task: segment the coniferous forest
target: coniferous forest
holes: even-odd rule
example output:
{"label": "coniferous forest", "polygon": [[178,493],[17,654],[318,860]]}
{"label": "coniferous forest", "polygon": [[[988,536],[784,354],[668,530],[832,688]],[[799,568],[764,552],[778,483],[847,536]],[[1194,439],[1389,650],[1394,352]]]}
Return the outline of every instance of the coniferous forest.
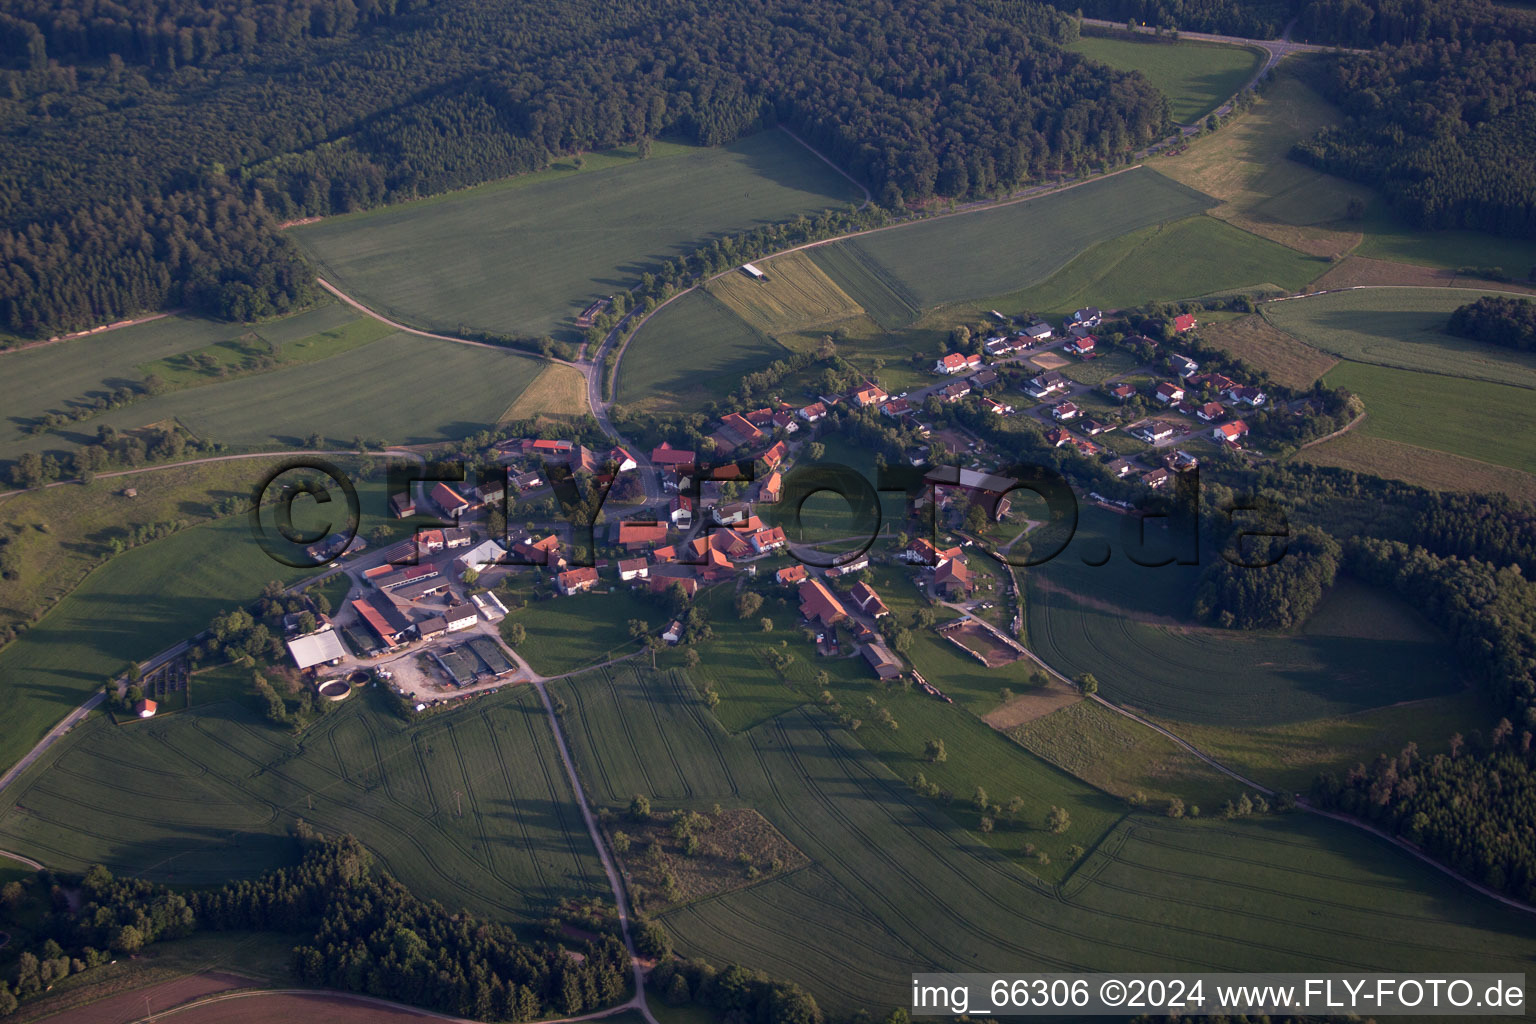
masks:
{"label": "coniferous forest", "polygon": [[780,122],[790,126],[872,189],[888,208],[934,195],[968,196],[1119,158],[1158,137],[1167,124],[1166,100],[1143,80],[1090,63],[1058,45],[1076,29],[1067,17],[1044,5],[961,0],[866,4],[780,0],[710,4],[487,3],[483,0],[195,2],[168,0],[81,8],[59,0],[33,0],[6,8],[0,34],[0,329],[33,337],[107,321],[138,310],[185,305],[230,318],[282,311],[309,298],[301,260],[273,231],[280,221],[357,209],[541,168],[556,156],[667,135],[713,145]]}

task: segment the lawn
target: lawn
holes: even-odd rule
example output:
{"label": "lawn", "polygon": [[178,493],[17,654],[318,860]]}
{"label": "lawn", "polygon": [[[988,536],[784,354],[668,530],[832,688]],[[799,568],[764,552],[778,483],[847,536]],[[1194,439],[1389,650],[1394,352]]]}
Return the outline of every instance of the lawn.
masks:
{"label": "lawn", "polygon": [[[1026,573],[1028,634],[1035,653],[1067,677],[1093,672],[1106,699],[1173,720],[1247,727],[1307,720],[1453,692],[1459,687],[1455,651],[1432,633],[1366,635],[1338,624],[1352,615],[1340,602],[1323,604],[1301,631],[1292,634],[1214,629],[1189,620],[1198,566],[1140,567],[1126,557],[1120,527],[1132,521],[1092,508],[1084,511],[1075,539],[1060,557]],[[1098,569],[1086,565],[1082,558],[1103,555],[1107,545],[1112,556]],[[1153,557],[1167,551],[1159,543],[1147,552]]]}
{"label": "lawn", "polygon": [[523,353],[431,340],[398,331],[381,340],[322,361],[164,394],[99,416],[75,431],[63,427],[52,440],[64,439],[77,444],[93,442],[98,423],[125,429],[176,418],[198,437],[242,448],[269,448],[276,444],[301,444],[310,432],[318,432],[330,445],[346,445],[359,435],[395,444],[428,443],[465,437],[494,425],[546,364]]}
{"label": "lawn", "polygon": [[758,264],[766,279],[753,279],[742,270],[718,277],[706,285],[707,290],[751,325],[769,335],[797,331],[850,319],[864,315],[862,307],[848,295],[802,250],[781,255]]}
{"label": "lawn", "polygon": [[293,237],[319,261],[328,280],[397,320],[441,331],[475,330],[504,335],[577,337],[572,318],[593,299],[636,284],[641,274],[722,234],[856,201],[861,196],[850,182],[783,132],[768,131],[716,148],[657,144],[652,157],[641,161],[625,150],[604,160],[600,168],[490,184],[434,199],[326,220],[292,230]]}
{"label": "lawn", "polygon": [[1527,473],[1536,472],[1536,410],[1530,389],[1457,377],[1344,361],[1324,377],[1325,383],[1357,393],[1364,402],[1368,417],[1357,430],[1369,435],[1508,467]]}
{"label": "lawn", "polygon": [[[1077,811],[1066,834],[1041,837],[1055,873],[1072,843],[1090,848],[1062,885],[1044,885],[959,825],[939,804],[916,796],[878,759],[852,736],[809,709],[790,711],[734,737],[716,724],[686,679],[590,673],[553,687],[572,707],[562,720],[581,774],[595,801],[617,806],[642,791],[668,806],[753,806],[814,861],[810,868],[671,911],[661,918],[682,954],[748,965],[805,985],[826,1011],[845,1015],[861,1007],[880,1015],[909,998],[912,965],[947,971],[1005,962],[1016,971],[1105,970],[1444,970],[1453,966],[1519,972],[1536,949],[1536,923],[1474,896],[1432,869],[1346,826],[1297,814],[1239,821],[1172,821],[1151,813],[1127,816],[1095,844]],[[896,712],[903,733],[921,727],[913,713]],[[989,746],[978,743],[967,756],[983,756]]]}
{"label": "lawn", "polygon": [[1108,309],[1128,308],[1150,302],[1254,291],[1296,291],[1328,269],[1326,263],[1208,216],[1196,216],[1174,223],[1148,227],[1099,243],[1080,255],[1047,280],[999,301],[1044,314],[1062,315],[1089,303]]}
{"label": "lawn", "polygon": [[[287,318],[253,327],[214,321],[188,315],[173,316],[80,339],[0,353],[0,368],[7,380],[6,415],[0,419],[0,458],[10,460],[23,451],[46,449],[50,436],[30,437],[22,427],[50,411],[65,412],[77,402],[143,381],[146,365],[224,344],[241,346],[240,337],[254,331],[268,337],[286,339],[291,332],[301,338],[336,329],[355,319],[353,311],[338,304],[328,304]],[[84,427],[94,436],[96,420],[87,420]],[[156,416],[134,419],[135,424],[153,421]]]}
{"label": "lawn", "polygon": [[707,290],[697,289],[675,299],[644,323],[629,342],[617,372],[616,400],[623,404],[661,411],[694,411],[709,401],[722,399],[739,384],[741,376],[788,354],[786,349],[746,322]]}
{"label": "lawn", "polygon": [[1119,70],[1139,72],[1168,99],[1172,120],[1184,124],[1194,123],[1235,95],[1256,73],[1264,58],[1259,52],[1243,47],[1184,41],[1170,43],[1142,38],[1133,39],[1082,35],[1069,49]]}
{"label": "lawn", "polygon": [[1264,304],[1261,312],[1270,323],[1315,348],[1352,361],[1536,389],[1536,355],[1450,335],[1445,329],[1453,310],[1478,298],[1478,292],[1459,288],[1374,287]]}
{"label": "lawn", "polygon": [[1010,293],[1048,277],[1088,247],[1152,225],[1187,218],[1214,205],[1212,198],[1147,169],[1132,170],[1024,201],[951,216],[938,217],[867,234],[844,242],[861,260],[911,298],[912,305],[924,309],[960,301]]}
{"label": "lawn", "polygon": [[1335,466],[1361,473],[1400,480],[1434,490],[1453,490],[1477,492],[1502,492],[1520,500],[1536,503],[1536,476],[1481,461],[1370,435],[1358,429],[1333,440],[1300,451],[1292,458],[1320,465]]}
{"label": "lawn", "polygon": [[[1276,328],[1259,315],[1250,315],[1237,319],[1213,324],[1202,323],[1200,329],[1201,341],[1226,353],[1269,375],[1276,383],[1299,390],[1310,388],[1319,378],[1337,363],[1337,359]],[[1273,309],[1285,304],[1273,304]]]}
{"label": "lawn", "polygon": [[92,719],[55,747],[19,781],[0,813],[0,844],[70,872],[101,862],[115,871],[179,885],[207,885],[250,876],[297,860],[300,850],[288,832],[299,817],[328,832],[351,832],[364,842],[385,867],[424,898],[514,922],[538,920],[561,898],[603,897],[608,889],[563,771],[537,693],[524,686],[482,698],[462,711],[407,725],[368,690],[337,706],[297,738],[265,722],[240,702],[205,704],[163,720],[114,726],[105,716]]}
{"label": "lawn", "polygon": [[528,661],[535,672],[548,676],[563,674],[639,650],[640,645],[629,637],[628,624],[631,619],[644,619],[654,631],[660,631],[669,621],[658,599],[636,596],[626,586],[608,593],[589,593],[530,602],[520,609],[515,609],[503,621],[503,627],[517,621],[526,627],[527,640],[514,649]]}

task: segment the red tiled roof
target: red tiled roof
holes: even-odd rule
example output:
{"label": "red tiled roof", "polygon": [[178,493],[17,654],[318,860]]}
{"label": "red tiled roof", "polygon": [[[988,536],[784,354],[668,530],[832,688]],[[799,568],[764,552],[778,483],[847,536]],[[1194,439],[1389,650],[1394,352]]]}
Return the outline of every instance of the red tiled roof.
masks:
{"label": "red tiled roof", "polygon": [[624,545],[651,544],[665,539],[668,527],[666,523],[654,521],[629,520],[619,523],[619,543]]}
{"label": "red tiled roof", "polygon": [[808,577],[808,572],[805,566],[797,564],[780,569],[776,574],[777,581],[784,584],[800,582]]}
{"label": "red tiled roof", "polygon": [[1173,319],[1174,326],[1176,331],[1183,332],[1191,329],[1196,326],[1196,317],[1192,314],[1180,314]]}
{"label": "red tiled roof", "polygon": [[673,448],[670,444],[665,442],[653,450],[650,457],[652,463],[665,466],[677,466],[692,465],[696,458],[695,453],[691,451]]}
{"label": "red tiled roof", "polygon": [[570,589],[578,585],[595,583],[598,579],[597,569],[593,567],[582,567],[569,570],[558,575],[558,582],[562,589]]}
{"label": "red tiled roof", "polygon": [[431,493],[434,502],[445,508],[450,508],[469,504],[457,491],[443,482],[437,482]]}
{"label": "red tiled roof", "polygon": [[809,619],[821,621],[825,625],[830,626],[847,617],[846,610],[821,581],[809,580],[799,585],[800,613]]}

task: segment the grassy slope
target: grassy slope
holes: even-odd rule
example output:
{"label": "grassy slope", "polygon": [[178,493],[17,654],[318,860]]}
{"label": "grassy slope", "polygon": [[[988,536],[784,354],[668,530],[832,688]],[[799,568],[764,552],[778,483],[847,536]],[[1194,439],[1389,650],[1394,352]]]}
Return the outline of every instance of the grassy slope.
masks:
{"label": "grassy slope", "polygon": [[926,221],[862,236],[849,243],[880,265],[925,308],[1010,292],[1045,278],[1089,246],[1153,224],[1181,219],[1206,209],[1213,202],[1207,196],[1144,169],[1134,169],[1057,193],[1003,207]]}
{"label": "grassy slope", "polygon": [[1345,361],[1325,375],[1325,383],[1360,394],[1369,416],[1359,429],[1366,434],[1504,466],[1528,473],[1536,472],[1536,414],[1530,389],[1440,375]]}
{"label": "grassy slope", "polygon": [[320,260],[334,283],[400,319],[441,330],[472,329],[515,335],[572,334],[571,318],[592,299],[634,282],[640,274],[716,235],[859,199],[851,183],[781,132],[766,132],[718,148],[658,145],[650,160],[611,159],[600,169],[483,186],[433,200],[327,220],[293,230],[294,238]]}
{"label": "grassy slope", "polygon": [[[222,701],[153,722],[117,726],[96,717],[46,755],[23,779],[0,815],[0,841],[65,870],[80,870],[95,861],[154,880],[201,885],[252,874],[297,859],[298,849],[286,833],[299,816],[326,831],[349,831],[364,841],[386,866],[423,897],[507,919],[535,920],[556,898],[605,894],[601,871],[557,758],[547,722],[531,687],[479,699],[472,708],[407,726],[367,691],[347,701],[296,738],[260,720],[249,700]],[[110,793],[97,780],[112,777]]]}
{"label": "grassy slope", "polygon": [[1536,476],[1511,470],[1506,467],[1380,437],[1358,430],[1300,452],[1293,458],[1321,465],[1335,466],[1363,473],[1401,480],[1431,489],[1505,493],[1520,500],[1536,503]]}
{"label": "grassy slope", "polygon": [[1202,323],[1200,331],[1201,340],[1269,374],[1272,379],[1283,385],[1299,389],[1306,389],[1337,363],[1337,359],[1276,328],[1259,315],[1251,315],[1215,324]]}
{"label": "grassy slope", "polygon": [[[1085,511],[1073,543],[1051,563],[1025,573],[1029,635],[1036,652],[1050,665],[1070,676],[1092,671],[1109,699],[1173,719],[1236,726],[1253,726],[1310,719],[1449,692],[1457,688],[1454,653],[1431,634],[1421,633],[1416,643],[1393,637],[1342,635],[1347,629],[1311,629],[1295,634],[1249,633],[1196,627],[1188,621],[1198,570],[1193,567],[1142,568],[1129,561],[1123,548],[1120,518],[1098,510]],[[1099,569],[1084,564],[1081,557],[1101,552],[1107,543],[1113,554]]]}
{"label": "grassy slope", "polygon": [[1125,308],[1156,300],[1172,300],[1268,287],[1294,291],[1324,272],[1327,264],[1211,217],[1199,216],[1170,224],[1145,228],[1093,246],[1045,281],[1007,298],[1013,304],[1045,314],[1060,315],[1090,303],[1109,309]]}
{"label": "grassy slope", "polygon": [[1348,360],[1536,389],[1536,354],[1524,353],[1448,334],[1445,329],[1451,311],[1474,300],[1478,293],[1464,289],[1387,287],[1362,289],[1265,304],[1261,312],[1272,324],[1306,343]]}
{"label": "grassy slope", "polygon": [[1168,98],[1171,118],[1180,123],[1192,123],[1210,112],[1239,91],[1260,67],[1263,57],[1255,51],[1240,47],[1183,41],[1175,44],[1098,36],[1083,36],[1069,47],[1073,51],[1123,71],[1137,71]]}

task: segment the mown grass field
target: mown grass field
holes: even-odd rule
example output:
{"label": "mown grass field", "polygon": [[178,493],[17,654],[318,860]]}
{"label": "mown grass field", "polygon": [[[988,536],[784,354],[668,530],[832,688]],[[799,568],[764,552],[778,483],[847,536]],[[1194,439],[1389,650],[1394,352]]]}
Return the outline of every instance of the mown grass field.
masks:
{"label": "mown grass field", "polygon": [[[203,349],[142,364],[138,368],[146,379],[152,374],[159,377],[172,387],[187,387],[210,383],[240,372],[256,372],[256,361],[264,357],[272,358],[281,365],[308,364],[342,354],[394,333],[390,326],[374,319],[359,316],[346,322],[304,337],[284,342],[276,331],[265,335],[258,330],[250,330],[233,341],[222,341]],[[216,363],[215,367],[203,368],[194,363],[198,358],[210,358]]]}
{"label": "mown grass field", "polygon": [[796,251],[759,263],[767,280],[754,279],[740,271],[718,277],[705,285],[708,291],[753,326],[770,335],[801,330],[862,316],[865,310],[812,261],[805,251]]}
{"label": "mown grass field", "polygon": [[1316,62],[1296,54],[1277,67],[1255,106],[1219,131],[1188,143],[1178,155],[1156,157],[1150,162],[1158,171],[1221,200],[1212,215],[1305,253],[1325,257],[1344,254],[1360,244],[1362,223],[1346,219],[1351,200],[1370,201],[1371,189],[1314,170],[1288,157],[1295,143],[1342,119],[1339,111],[1306,83]]}
{"label": "mown grass field", "polygon": [[[34,419],[52,411],[67,411],[75,401],[143,381],[146,366],[224,344],[241,346],[240,337],[253,331],[286,343],[343,327],[356,319],[354,312],[338,304],[327,304],[285,319],[250,327],[179,315],[83,338],[0,354],[0,370],[8,380],[5,416],[0,418],[0,458],[10,459],[24,451],[39,450],[58,444],[49,435],[29,436],[23,428]],[[80,425],[94,435],[96,419]],[[136,422],[152,422],[153,416]]]}
{"label": "mown grass field", "polygon": [[527,630],[527,641],[515,648],[536,672],[549,677],[639,651],[640,645],[629,637],[628,624],[631,619],[643,619],[655,632],[664,628],[669,620],[660,604],[631,592],[626,585],[609,593],[590,593],[530,602],[520,609],[515,609],[503,620],[504,624],[521,623]]}
{"label": "mown grass field", "polygon": [[198,437],[248,449],[270,448],[275,444],[301,444],[310,432],[318,432],[331,445],[348,445],[355,436],[382,439],[391,444],[427,443],[463,437],[494,425],[545,366],[540,359],[517,352],[443,342],[397,332],[371,344],[319,362],[167,393],[102,415],[74,429],[63,428],[50,439],[82,443],[94,442],[98,423],[126,429],[175,418]]}
{"label": "mown grass field", "polygon": [[1296,389],[1307,389],[1338,362],[1337,358],[1319,350],[1273,326],[1260,315],[1250,315],[1238,319],[1212,324],[1202,323],[1200,327],[1201,340],[1266,373],[1277,383]]}
{"label": "mown grass field", "polygon": [[617,371],[615,396],[618,403],[660,411],[691,410],[725,396],[739,384],[740,376],[787,354],[787,350],[741,318],[706,290],[698,289],[678,297],[644,323],[629,342]]}
{"label": "mown grass field", "polygon": [[426,201],[341,217],[294,229],[293,237],[320,262],[328,280],[395,319],[445,332],[467,329],[507,335],[576,337],[573,318],[592,300],[634,283],[641,274],[715,236],[862,199],[852,184],[783,132],[768,131],[716,148],[657,144],[652,157],[642,161],[626,150],[597,169],[489,184]]}
{"label": "mown grass field", "polygon": [[1177,43],[1101,36],[1082,36],[1068,48],[1073,51],[1122,71],[1138,71],[1168,99],[1171,119],[1180,123],[1193,123],[1236,94],[1252,77],[1263,61],[1262,55],[1248,48],[1183,41]]}
{"label": "mown grass field", "polygon": [[1235,292],[1279,289],[1288,292],[1298,290],[1327,269],[1326,263],[1211,217],[1197,216],[1173,223],[1143,228],[1093,246],[1048,279],[1009,298],[1022,307],[1052,315],[1064,314],[1089,303],[1108,309],[1126,308],[1157,300],[1172,300]]}
{"label": "mown grass field", "polygon": [[[1028,632],[1033,650],[1049,665],[1070,677],[1089,671],[1098,678],[1105,698],[1173,720],[1247,727],[1307,720],[1453,692],[1459,687],[1454,650],[1427,630],[1410,642],[1401,631],[1385,635],[1348,627],[1358,613],[1341,603],[1321,607],[1303,630],[1289,634],[1233,631],[1202,627],[1189,619],[1199,567],[1142,568],[1129,561],[1122,543],[1120,518],[1096,509],[1084,512],[1075,540],[1060,557],[1026,573]],[[1113,553],[1107,563],[1095,569],[1083,563],[1083,557],[1102,554],[1107,544]],[[1167,550],[1153,547],[1146,554],[1156,556]]]}
{"label": "mown grass field", "polygon": [[[562,719],[585,785],[599,803],[621,804],[640,791],[672,804],[752,806],[766,816],[815,863],[808,869],[669,912],[662,919],[684,954],[747,964],[804,984],[828,1011],[884,1013],[908,1000],[913,966],[944,970],[1004,961],[1017,970],[1220,970],[1447,969],[1451,964],[1518,971],[1536,947],[1536,927],[1527,918],[1477,899],[1432,869],[1341,825],[1298,815],[1231,822],[1170,821],[1153,814],[1131,814],[1098,841],[1061,886],[1041,884],[963,828],[935,803],[916,796],[855,738],[809,709],[789,711],[736,737],[715,723],[685,679],[604,675],[575,678],[554,687],[572,708]],[[1065,837],[1042,836],[1042,843],[1087,844],[1076,813]]]}
{"label": "mown grass field", "polygon": [[1451,335],[1445,329],[1452,311],[1478,298],[1478,292],[1459,288],[1411,288],[1384,287],[1339,292],[1264,304],[1261,312],[1271,324],[1317,349],[1351,361],[1536,389],[1536,355]]}
{"label": "mown grass field", "polygon": [[1356,430],[1372,437],[1378,437],[1507,467],[1526,473],[1536,473],[1536,410],[1530,389],[1458,377],[1345,361],[1325,375],[1325,383],[1360,395],[1369,416]]}
{"label": "mown grass field", "polygon": [[1051,194],[1001,207],[928,220],[864,235],[843,242],[911,297],[915,306],[925,309],[950,303],[1009,293],[1044,279],[1090,246],[1154,224],[1183,219],[1211,207],[1211,197],[1140,167]]}
{"label": "mown grass field", "polygon": [[300,817],[322,830],[356,834],[388,869],[423,897],[512,921],[535,920],[559,898],[602,896],[608,888],[558,759],[547,720],[535,691],[526,686],[483,698],[458,713],[407,725],[386,710],[382,699],[366,690],[338,706],[298,738],[264,722],[245,699],[204,705],[162,720],[114,726],[106,717],[94,717],[54,748],[9,791],[0,813],[0,842],[66,871],[102,862],[115,871],[175,884],[214,884],[296,861],[300,851],[287,832]]}
{"label": "mown grass field", "polygon": [[1343,436],[1298,452],[1295,459],[1320,465],[1333,466],[1391,479],[1397,479],[1435,490],[1455,490],[1481,492],[1502,492],[1520,500],[1536,502],[1536,476],[1486,462],[1371,435],[1358,429]]}

